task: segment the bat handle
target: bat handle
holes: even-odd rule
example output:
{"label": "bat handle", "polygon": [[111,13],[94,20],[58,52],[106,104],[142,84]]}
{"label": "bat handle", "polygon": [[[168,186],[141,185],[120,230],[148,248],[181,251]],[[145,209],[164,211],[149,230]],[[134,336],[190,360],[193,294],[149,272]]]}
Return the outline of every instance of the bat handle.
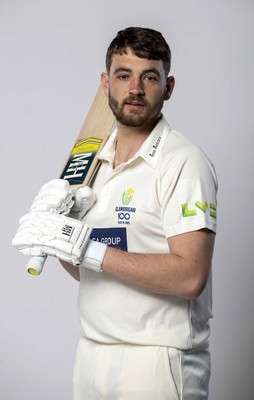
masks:
{"label": "bat handle", "polygon": [[30,275],[37,276],[42,272],[45,261],[46,263],[47,256],[35,256],[31,257],[27,265],[27,271]]}

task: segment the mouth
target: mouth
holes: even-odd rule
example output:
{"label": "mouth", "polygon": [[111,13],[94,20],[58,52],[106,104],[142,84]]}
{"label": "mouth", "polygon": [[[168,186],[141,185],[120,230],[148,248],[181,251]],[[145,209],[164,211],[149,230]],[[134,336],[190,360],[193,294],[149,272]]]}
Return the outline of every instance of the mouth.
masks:
{"label": "mouth", "polygon": [[129,109],[133,110],[137,110],[144,109],[142,108],[146,105],[144,103],[139,101],[133,100],[131,101],[126,101],[125,104]]}

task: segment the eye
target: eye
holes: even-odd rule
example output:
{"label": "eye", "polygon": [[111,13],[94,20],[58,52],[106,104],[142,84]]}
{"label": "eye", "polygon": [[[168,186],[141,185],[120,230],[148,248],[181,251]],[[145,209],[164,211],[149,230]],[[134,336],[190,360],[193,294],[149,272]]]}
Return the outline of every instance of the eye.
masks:
{"label": "eye", "polygon": [[147,81],[152,82],[157,82],[158,81],[158,77],[154,75],[147,75],[143,78]]}
{"label": "eye", "polygon": [[127,80],[129,76],[126,74],[120,74],[122,75],[118,75],[117,78],[120,80]]}

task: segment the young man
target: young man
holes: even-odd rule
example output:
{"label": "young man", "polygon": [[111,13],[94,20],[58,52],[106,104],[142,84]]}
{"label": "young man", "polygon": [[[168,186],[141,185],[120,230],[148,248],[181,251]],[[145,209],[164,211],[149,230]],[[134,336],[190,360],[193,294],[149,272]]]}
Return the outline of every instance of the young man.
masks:
{"label": "young man", "polygon": [[[217,182],[214,168],[204,153],[181,134],[171,129],[161,112],[164,102],[170,98],[174,87],[174,78],[169,75],[171,56],[169,46],[159,32],[144,28],[128,28],[119,32],[108,48],[106,60],[107,72],[102,73],[101,79],[104,90],[117,121],[117,127],[99,156],[102,163],[92,187],[97,201],[80,222],[72,217],[57,216],[48,212],[50,205],[49,196],[45,196],[47,205],[41,210],[37,197],[33,205],[33,212],[24,217],[13,244],[24,254],[47,254],[57,256],[70,274],[80,281],[79,306],[82,334],[77,354],[74,376],[74,399],[174,400],[179,399],[198,400],[207,399],[210,374],[209,335],[209,320],[211,316],[211,265],[216,227],[216,200]],[[60,230],[66,223],[72,226],[74,239],[67,246],[62,238]],[[65,203],[72,190],[65,183],[59,201]],[[47,238],[34,239],[37,231],[41,231],[42,225],[48,227]],[[81,209],[80,202],[76,201],[74,207]]]}

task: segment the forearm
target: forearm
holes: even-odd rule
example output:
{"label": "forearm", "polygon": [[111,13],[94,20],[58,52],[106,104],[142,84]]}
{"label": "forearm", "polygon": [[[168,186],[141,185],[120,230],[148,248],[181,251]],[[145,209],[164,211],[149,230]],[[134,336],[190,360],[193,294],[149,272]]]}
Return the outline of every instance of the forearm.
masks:
{"label": "forearm", "polygon": [[[187,234],[182,237],[183,243],[179,242],[181,239],[179,238],[171,242],[172,246],[171,253],[161,254],[137,254],[124,252],[113,248],[108,248],[103,263],[103,272],[123,281],[128,284],[136,286],[144,290],[162,294],[166,294],[191,299],[198,297],[202,292],[208,279],[212,257],[214,240],[214,235],[211,233],[198,232],[194,234]],[[178,248],[187,248],[190,250],[181,252]],[[190,239],[192,242],[194,238],[195,245],[191,246]]]}
{"label": "forearm", "polygon": [[103,272],[123,281],[128,284],[136,286],[144,290],[162,294],[167,294],[184,297],[188,297],[191,290],[191,279],[188,280],[186,271],[185,271],[182,259],[171,254],[137,254],[124,252],[110,248],[108,248],[103,264]]}
{"label": "forearm", "polygon": [[80,279],[79,268],[71,264],[61,260],[59,260],[61,264],[64,268],[75,280],[80,281]]}

